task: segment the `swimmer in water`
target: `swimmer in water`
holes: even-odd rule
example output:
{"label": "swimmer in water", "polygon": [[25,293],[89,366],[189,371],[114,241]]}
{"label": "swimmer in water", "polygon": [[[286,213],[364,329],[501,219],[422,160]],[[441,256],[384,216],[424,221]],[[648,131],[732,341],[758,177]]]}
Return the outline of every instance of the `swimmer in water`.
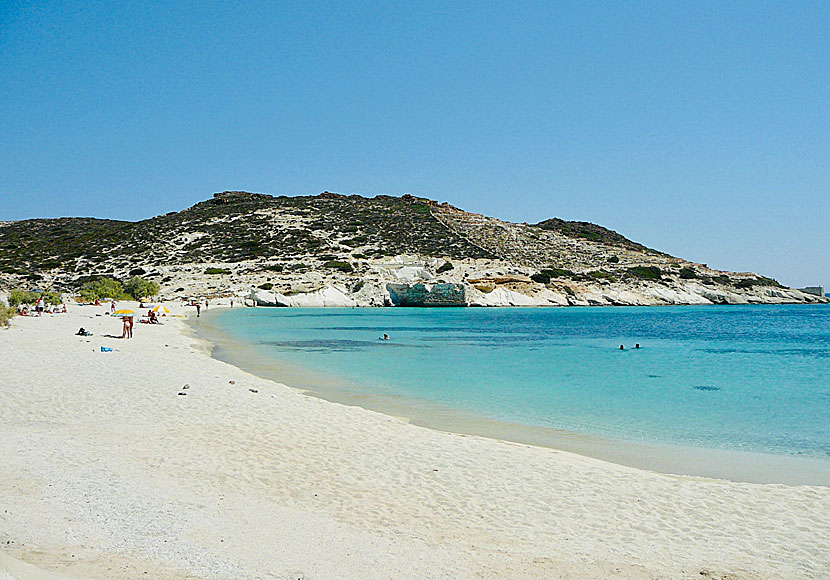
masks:
{"label": "swimmer in water", "polygon": [[639,349],[640,347],[639,343],[635,344],[635,349]]}
{"label": "swimmer in water", "polygon": [[624,345],[620,345],[619,350],[625,350],[624,347]]}

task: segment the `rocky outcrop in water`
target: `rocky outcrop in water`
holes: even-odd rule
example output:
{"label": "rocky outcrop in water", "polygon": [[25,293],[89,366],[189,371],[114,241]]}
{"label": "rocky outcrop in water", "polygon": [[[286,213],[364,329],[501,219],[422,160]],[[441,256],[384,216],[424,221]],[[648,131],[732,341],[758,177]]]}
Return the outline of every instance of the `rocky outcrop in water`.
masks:
{"label": "rocky outcrop in water", "polygon": [[410,284],[390,283],[386,285],[392,304],[398,306],[428,307],[433,306],[466,306],[465,285],[457,283],[446,283],[426,284],[422,283]]}

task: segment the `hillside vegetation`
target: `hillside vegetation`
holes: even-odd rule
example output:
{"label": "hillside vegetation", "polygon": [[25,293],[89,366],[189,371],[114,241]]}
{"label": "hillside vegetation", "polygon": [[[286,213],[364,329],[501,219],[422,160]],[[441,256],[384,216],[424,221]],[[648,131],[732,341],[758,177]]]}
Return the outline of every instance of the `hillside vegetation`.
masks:
{"label": "hillside vegetation", "polygon": [[490,257],[491,253],[450,231],[435,218],[429,201],[410,196],[365,198],[324,193],[317,196],[292,197],[236,192],[224,192],[181,212],[175,212],[137,222],[76,218],[42,219],[9,222],[0,227],[0,273],[36,276],[44,271],[56,270],[87,275],[91,272],[112,275],[136,264],[214,262],[231,263],[265,258],[280,260],[307,258],[313,262],[325,263],[352,253],[369,257],[390,256],[409,253],[467,258]]}
{"label": "hillside vegetation", "polygon": [[[232,191],[220,193],[187,209],[136,222],[86,218],[37,219],[0,223],[0,290],[38,287],[87,292],[100,279],[111,279],[126,284],[140,276],[151,282],[161,297],[256,287],[290,294],[314,291],[328,284],[338,284],[354,293],[371,281],[377,298],[385,283],[401,280],[400,267],[409,264],[422,279],[466,284],[488,293],[500,285],[509,290],[534,295],[541,287],[568,297],[569,303],[629,303],[626,292],[643,293],[648,286],[646,302],[682,299],[706,295],[710,287],[758,294],[757,287],[779,287],[775,281],[758,275],[720,272],[648,248],[600,225],[552,218],[532,225],[507,222],[410,195],[366,197],[325,192],[319,195],[292,197]],[[675,297],[664,296],[661,286],[672,289]],[[602,297],[614,285],[616,294]]]}

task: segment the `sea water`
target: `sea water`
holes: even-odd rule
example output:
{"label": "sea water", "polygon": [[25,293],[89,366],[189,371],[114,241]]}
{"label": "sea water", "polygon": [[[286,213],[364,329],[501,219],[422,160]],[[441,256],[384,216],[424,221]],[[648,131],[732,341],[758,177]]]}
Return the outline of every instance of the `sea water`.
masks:
{"label": "sea water", "polygon": [[413,407],[430,405],[485,419],[574,432],[618,440],[830,458],[830,306],[817,305],[765,306],[720,306],[572,308],[428,308],[338,309],[253,308],[225,310],[211,319],[232,341],[244,343],[288,370],[303,369],[282,381],[309,390],[338,388],[365,399],[390,397]]}

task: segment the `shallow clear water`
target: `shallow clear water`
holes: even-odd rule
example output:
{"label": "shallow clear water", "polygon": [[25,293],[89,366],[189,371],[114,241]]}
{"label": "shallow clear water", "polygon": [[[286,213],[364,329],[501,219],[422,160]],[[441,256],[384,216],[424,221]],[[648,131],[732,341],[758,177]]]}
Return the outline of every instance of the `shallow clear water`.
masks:
{"label": "shallow clear water", "polygon": [[[213,320],[230,338],[252,344],[262,354],[288,364],[316,371],[313,376],[337,377],[344,387],[371,395],[403,397],[414,405],[425,402],[496,420],[572,431],[614,439],[830,457],[830,306],[812,306],[734,306],[625,308],[437,309],[237,309],[217,313]],[[390,341],[377,340],[384,332],[392,336]],[[314,389],[315,384],[298,384],[294,385]]]}

